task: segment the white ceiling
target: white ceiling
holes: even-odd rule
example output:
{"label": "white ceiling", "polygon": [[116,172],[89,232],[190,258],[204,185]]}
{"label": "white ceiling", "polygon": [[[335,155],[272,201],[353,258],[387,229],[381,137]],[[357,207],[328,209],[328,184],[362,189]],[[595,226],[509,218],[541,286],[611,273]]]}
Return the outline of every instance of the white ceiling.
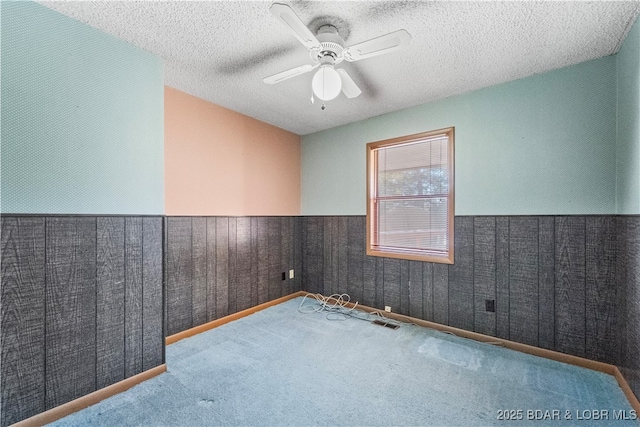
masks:
{"label": "white ceiling", "polygon": [[616,53],[640,10],[640,1],[568,1],[511,1],[507,2],[485,1],[461,2],[437,1],[279,1],[291,6],[304,23],[315,29],[323,22],[332,22],[338,27],[348,46],[399,29],[406,29],[412,36],[411,44],[402,50],[353,63],[343,62],[340,66],[346,69],[363,92],[358,98],[348,99],[342,94],[321,111],[319,102],[310,104],[312,72],[274,85],[263,84],[262,78],[310,62],[308,51],[269,11],[270,1],[143,1],[41,1],[44,5],[136,45],[163,58],[165,66],[165,83],[169,86],[301,135],[376,116],[458,94]]}

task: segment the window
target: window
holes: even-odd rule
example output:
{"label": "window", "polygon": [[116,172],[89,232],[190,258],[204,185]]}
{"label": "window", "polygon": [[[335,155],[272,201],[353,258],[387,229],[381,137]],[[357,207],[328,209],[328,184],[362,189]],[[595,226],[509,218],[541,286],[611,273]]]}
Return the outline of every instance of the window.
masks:
{"label": "window", "polygon": [[454,172],[454,127],[367,144],[367,255],[453,264]]}

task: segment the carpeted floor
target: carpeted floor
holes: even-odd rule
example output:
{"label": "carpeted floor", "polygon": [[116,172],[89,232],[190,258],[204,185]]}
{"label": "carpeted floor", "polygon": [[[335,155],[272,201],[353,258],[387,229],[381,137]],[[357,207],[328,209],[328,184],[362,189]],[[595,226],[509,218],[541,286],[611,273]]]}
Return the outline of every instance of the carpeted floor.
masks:
{"label": "carpeted floor", "polygon": [[57,426],[116,425],[142,425],[146,426],[233,425],[268,426],[276,425],[477,426],[621,426],[639,426],[640,422],[615,420],[621,416],[633,417],[632,409],[614,378],[608,375],[407,324],[394,330],[356,319],[328,320],[326,313],[303,314],[298,311],[302,298],[297,298],[166,347],[168,372],[53,424]]}

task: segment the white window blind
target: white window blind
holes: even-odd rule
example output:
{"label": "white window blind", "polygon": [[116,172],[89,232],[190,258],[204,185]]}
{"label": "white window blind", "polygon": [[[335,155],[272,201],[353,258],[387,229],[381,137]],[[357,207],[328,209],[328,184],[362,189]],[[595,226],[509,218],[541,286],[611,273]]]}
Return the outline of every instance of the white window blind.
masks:
{"label": "white window blind", "polygon": [[380,252],[382,256],[396,255],[403,258],[407,255],[422,256],[431,256],[448,258],[451,248],[453,208],[452,191],[452,153],[453,133],[451,128],[451,132],[444,132],[416,138],[412,137],[407,141],[402,140],[391,143],[372,143],[369,156],[369,192],[368,229],[370,233],[368,248],[374,252]]}

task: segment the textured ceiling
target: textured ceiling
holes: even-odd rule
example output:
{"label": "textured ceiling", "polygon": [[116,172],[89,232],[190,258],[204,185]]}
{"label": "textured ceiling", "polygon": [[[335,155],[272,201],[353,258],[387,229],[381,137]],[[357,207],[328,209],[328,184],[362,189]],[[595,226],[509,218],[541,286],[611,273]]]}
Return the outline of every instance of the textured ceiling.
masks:
{"label": "textured ceiling", "polygon": [[423,1],[280,1],[291,6],[303,22],[313,28],[328,20],[338,27],[348,46],[399,29],[405,29],[413,36],[408,48],[353,63],[343,62],[340,67],[345,68],[363,92],[358,98],[348,99],[342,94],[321,111],[319,102],[310,103],[312,72],[272,85],[263,84],[263,78],[299,65],[311,63],[307,49],[269,12],[270,2],[260,1],[143,2],[129,1],[103,1],[57,2],[41,1],[44,5],[136,45],[163,58],[167,85],[301,135],[376,116],[458,94],[616,53],[640,10],[640,2],[526,1],[496,2],[492,1],[457,2]]}

